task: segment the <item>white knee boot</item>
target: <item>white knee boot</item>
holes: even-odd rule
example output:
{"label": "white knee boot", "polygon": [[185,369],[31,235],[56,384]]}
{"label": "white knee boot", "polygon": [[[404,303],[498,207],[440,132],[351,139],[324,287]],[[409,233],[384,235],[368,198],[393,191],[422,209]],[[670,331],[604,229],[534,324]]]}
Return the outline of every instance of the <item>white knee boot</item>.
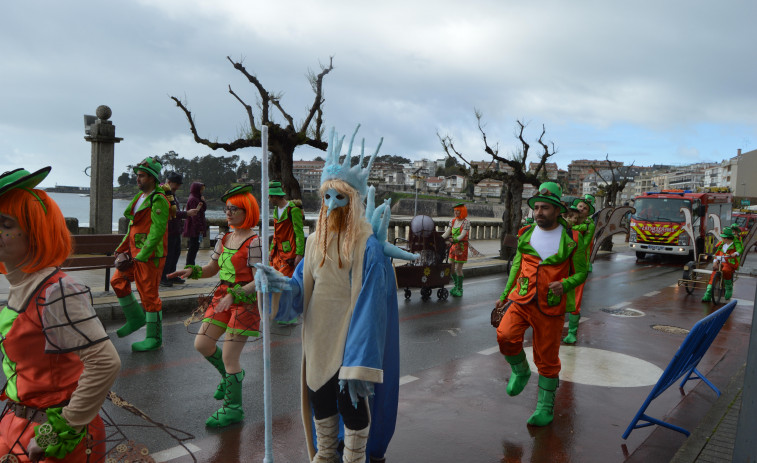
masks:
{"label": "white knee boot", "polygon": [[311,463],[338,463],[339,458],[337,450],[338,446],[339,416],[335,415],[319,420],[314,420],[317,440],[317,453]]}
{"label": "white knee boot", "polygon": [[360,430],[353,430],[345,428],[344,442],[343,463],[364,463],[366,460],[366,451],[370,428],[370,426],[367,426]]}

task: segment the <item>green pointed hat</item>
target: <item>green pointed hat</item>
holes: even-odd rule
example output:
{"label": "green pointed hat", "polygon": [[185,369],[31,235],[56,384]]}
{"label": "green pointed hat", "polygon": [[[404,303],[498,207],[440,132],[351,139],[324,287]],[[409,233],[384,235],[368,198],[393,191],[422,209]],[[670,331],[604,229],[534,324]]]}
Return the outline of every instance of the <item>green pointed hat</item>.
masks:
{"label": "green pointed hat", "polygon": [[160,173],[162,169],[162,165],[158,159],[151,157],[147,157],[141,162],[137,165],[132,168],[135,173],[142,171],[154,177],[158,183],[160,180]]}
{"label": "green pointed hat", "polygon": [[221,198],[224,203],[231,197],[240,194],[247,193],[251,193],[254,187],[250,184],[244,184],[242,185],[238,185],[233,187],[229,189],[223,194]]}
{"label": "green pointed hat", "polygon": [[283,190],[282,187],[281,182],[276,181],[272,181],[270,182],[269,183],[269,193],[268,191],[269,196],[286,196],[286,194]]}
{"label": "green pointed hat", "polygon": [[558,207],[562,213],[567,212],[567,209],[561,200],[562,192],[560,185],[554,182],[543,182],[540,186],[536,195],[528,199],[528,204],[533,210],[535,202],[546,202],[554,205]]}

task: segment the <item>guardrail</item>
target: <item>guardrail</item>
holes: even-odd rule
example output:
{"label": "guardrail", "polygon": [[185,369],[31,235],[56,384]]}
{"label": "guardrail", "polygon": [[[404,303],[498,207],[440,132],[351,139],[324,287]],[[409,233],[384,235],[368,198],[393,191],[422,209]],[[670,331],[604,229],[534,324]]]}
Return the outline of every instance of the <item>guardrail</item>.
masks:
{"label": "guardrail", "polygon": [[[502,230],[502,220],[491,218],[469,218],[471,226],[469,240],[497,240],[501,238]],[[388,242],[393,242],[395,238],[408,239],[410,230],[410,224],[411,218],[391,218],[387,238]],[[210,226],[217,226],[220,233],[226,233],[229,229],[226,219],[206,219]],[[304,219],[304,226],[307,234],[314,230],[316,225],[317,219]],[[442,219],[435,219],[436,230],[440,231],[444,231],[450,220],[446,218]],[[273,226],[272,219],[269,226]]]}

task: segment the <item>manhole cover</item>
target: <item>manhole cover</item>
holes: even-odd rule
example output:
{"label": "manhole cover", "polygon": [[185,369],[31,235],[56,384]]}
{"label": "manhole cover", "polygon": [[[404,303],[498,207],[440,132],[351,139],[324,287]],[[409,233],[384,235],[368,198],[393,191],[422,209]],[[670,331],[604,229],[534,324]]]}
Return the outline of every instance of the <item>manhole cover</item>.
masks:
{"label": "manhole cover", "polygon": [[689,333],[689,330],[678,327],[666,325],[652,325],[651,327],[656,330],[666,333],[672,334],[685,335]]}
{"label": "manhole cover", "polygon": [[611,315],[621,317],[639,317],[644,316],[644,313],[638,310],[626,308],[610,309],[612,308],[604,308],[600,310]]}

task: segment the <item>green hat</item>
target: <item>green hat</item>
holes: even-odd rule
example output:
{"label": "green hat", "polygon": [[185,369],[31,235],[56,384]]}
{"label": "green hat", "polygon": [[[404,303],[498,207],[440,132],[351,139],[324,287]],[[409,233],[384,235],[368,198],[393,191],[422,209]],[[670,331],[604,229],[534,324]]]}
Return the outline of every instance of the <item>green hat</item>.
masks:
{"label": "green hat", "polygon": [[286,196],[286,194],[281,187],[281,182],[276,181],[273,181],[269,182],[269,190],[268,192],[269,196]]}
{"label": "green hat", "polygon": [[583,198],[575,198],[570,205],[570,209],[574,210],[578,210],[578,204],[582,202],[586,204],[589,208],[589,212],[588,215],[592,216],[595,212],[595,209],[593,205],[594,199],[593,195],[587,195]]}
{"label": "green hat", "polygon": [[251,193],[254,187],[250,184],[244,184],[242,185],[238,185],[233,187],[229,189],[223,194],[221,198],[224,203],[231,197],[240,194],[247,193]]}
{"label": "green hat", "polygon": [[154,177],[156,181],[160,182],[160,173],[162,169],[162,165],[158,159],[151,157],[147,157],[141,162],[137,165],[132,168],[135,173],[142,171]]}
{"label": "green hat", "polygon": [[460,202],[458,203],[453,206],[453,210],[455,208],[461,207],[465,207],[466,205],[466,203],[464,202]]}
{"label": "green hat", "polygon": [[33,173],[21,168],[6,172],[0,175],[0,196],[15,188],[24,189],[34,196],[39,202],[46,214],[47,209],[42,199],[32,190],[49,174],[51,167],[47,166]]}
{"label": "green hat", "polygon": [[0,195],[1,195],[15,188],[30,190],[34,188],[49,174],[51,167],[47,166],[33,173],[21,168],[5,172],[0,177]]}
{"label": "green hat", "polygon": [[555,182],[545,182],[540,185],[537,195],[534,196],[528,199],[528,204],[533,210],[535,202],[546,202],[558,207],[562,213],[567,212],[567,209],[561,201],[562,193],[561,187]]}
{"label": "green hat", "polygon": [[720,235],[723,238],[734,239],[734,234],[733,229],[729,227],[725,227],[722,231]]}

